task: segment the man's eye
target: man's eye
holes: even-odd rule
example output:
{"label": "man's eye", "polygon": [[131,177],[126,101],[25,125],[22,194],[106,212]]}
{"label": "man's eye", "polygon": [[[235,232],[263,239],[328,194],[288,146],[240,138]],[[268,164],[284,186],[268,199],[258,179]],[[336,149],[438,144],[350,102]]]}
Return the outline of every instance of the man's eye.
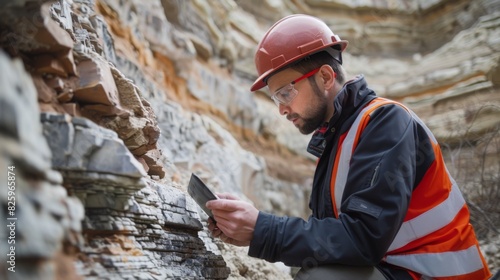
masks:
{"label": "man's eye", "polygon": [[289,91],[285,90],[281,91],[279,94],[282,98],[286,98],[285,99],[289,97],[290,93]]}

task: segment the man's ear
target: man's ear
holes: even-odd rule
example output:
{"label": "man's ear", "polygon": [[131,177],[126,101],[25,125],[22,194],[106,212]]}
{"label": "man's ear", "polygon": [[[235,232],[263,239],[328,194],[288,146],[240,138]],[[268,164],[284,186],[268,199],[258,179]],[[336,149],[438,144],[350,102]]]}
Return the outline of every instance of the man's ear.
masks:
{"label": "man's ear", "polygon": [[320,72],[321,80],[322,83],[325,90],[330,90],[335,85],[336,81],[336,74],[332,68],[331,66],[324,64],[326,65],[321,66]]}

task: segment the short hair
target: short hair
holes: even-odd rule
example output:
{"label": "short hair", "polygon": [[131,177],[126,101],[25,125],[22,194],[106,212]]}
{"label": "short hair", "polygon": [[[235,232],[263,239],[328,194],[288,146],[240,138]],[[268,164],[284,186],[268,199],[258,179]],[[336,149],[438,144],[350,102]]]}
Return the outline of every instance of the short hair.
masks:
{"label": "short hair", "polygon": [[[290,68],[303,74],[307,73],[322,66],[322,65],[326,64],[330,66],[336,74],[336,80],[341,84],[343,84],[345,79],[344,73],[341,69],[341,63],[328,52],[326,51],[320,51],[309,56],[295,63],[288,68]],[[308,78],[311,82],[314,81],[314,77],[310,77]]]}

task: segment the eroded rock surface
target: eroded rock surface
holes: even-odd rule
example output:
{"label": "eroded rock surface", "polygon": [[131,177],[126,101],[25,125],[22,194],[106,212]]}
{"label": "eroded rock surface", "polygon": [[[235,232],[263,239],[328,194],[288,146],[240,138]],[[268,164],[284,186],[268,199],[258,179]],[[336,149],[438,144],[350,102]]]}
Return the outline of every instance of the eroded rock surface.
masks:
{"label": "eroded rock surface", "polygon": [[[481,165],[480,157],[487,159],[487,173],[453,171],[466,188],[473,190],[486,181],[495,182],[499,151],[491,145],[499,138],[491,134],[500,124],[499,72],[500,54],[500,2],[493,0],[349,1],[335,0],[270,1],[78,0],[1,0],[0,23],[0,147],[1,187],[8,179],[3,171],[12,166],[16,169],[16,219],[16,269],[21,273],[8,275],[5,242],[0,242],[1,275],[17,279],[291,279],[288,268],[247,257],[245,249],[223,244],[207,235],[205,215],[185,192],[190,173],[195,172],[216,191],[233,193],[253,203],[263,211],[306,218],[314,161],[304,150],[309,136],[302,136],[279,114],[264,90],[253,94],[248,90],[256,75],[253,63],[254,47],[265,31],[274,21],[289,13],[307,13],[322,17],[341,38],[351,41],[343,60],[351,75],[364,74],[370,85],[381,95],[400,100],[420,114],[446,148],[466,145],[472,159],[455,161],[450,151],[451,166],[460,168],[462,161]],[[482,242],[492,268],[499,262],[493,243]],[[2,220],[7,219],[8,189],[1,188]],[[6,240],[10,233],[5,227],[0,232],[0,239]]]}

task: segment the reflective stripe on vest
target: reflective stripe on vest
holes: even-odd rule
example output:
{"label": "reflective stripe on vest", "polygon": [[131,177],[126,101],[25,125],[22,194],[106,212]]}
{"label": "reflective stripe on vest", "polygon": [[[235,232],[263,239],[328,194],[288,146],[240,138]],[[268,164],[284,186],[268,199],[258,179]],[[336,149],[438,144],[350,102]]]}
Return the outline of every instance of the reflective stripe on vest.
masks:
{"label": "reflective stripe on vest", "polygon": [[[403,223],[388,251],[392,251],[400,248],[417,239],[427,235],[449,224],[463,207],[465,202],[454,180],[450,193],[448,198],[433,208],[414,218]],[[428,222],[432,220],[432,223]]]}
{"label": "reflective stripe on vest", "polygon": [[[445,169],[452,184],[448,198],[443,201],[431,209],[412,219],[404,222],[399,230],[388,251],[393,251],[398,249],[417,239],[427,235],[447,225],[455,218],[459,211],[463,208],[465,201],[454,179],[449,174],[448,170]],[[437,141],[434,136],[425,124],[414,113],[410,111],[413,118],[415,120],[423,127],[433,144],[437,146]],[[431,223],[427,222],[430,220],[434,221]]]}
{"label": "reflective stripe on vest", "polygon": [[334,191],[332,192],[332,203],[335,203],[334,208],[337,218],[341,211],[340,209],[341,205],[341,201],[349,172],[350,162],[354,148],[357,144],[358,136],[360,132],[364,127],[360,126],[366,115],[368,115],[380,106],[387,104],[392,104],[395,102],[381,98],[380,98],[374,100],[361,111],[349,130],[343,142],[338,162],[337,163],[338,167],[335,175],[333,173],[332,180],[334,179]]}
{"label": "reflective stripe on vest", "polygon": [[475,271],[483,269],[483,265],[477,246],[474,245],[466,249],[458,251],[437,253],[425,253],[401,255],[388,255],[386,258],[386,262],[394,265],[412,270],[428,277],[446,277],[458,275],[468,274]]}

